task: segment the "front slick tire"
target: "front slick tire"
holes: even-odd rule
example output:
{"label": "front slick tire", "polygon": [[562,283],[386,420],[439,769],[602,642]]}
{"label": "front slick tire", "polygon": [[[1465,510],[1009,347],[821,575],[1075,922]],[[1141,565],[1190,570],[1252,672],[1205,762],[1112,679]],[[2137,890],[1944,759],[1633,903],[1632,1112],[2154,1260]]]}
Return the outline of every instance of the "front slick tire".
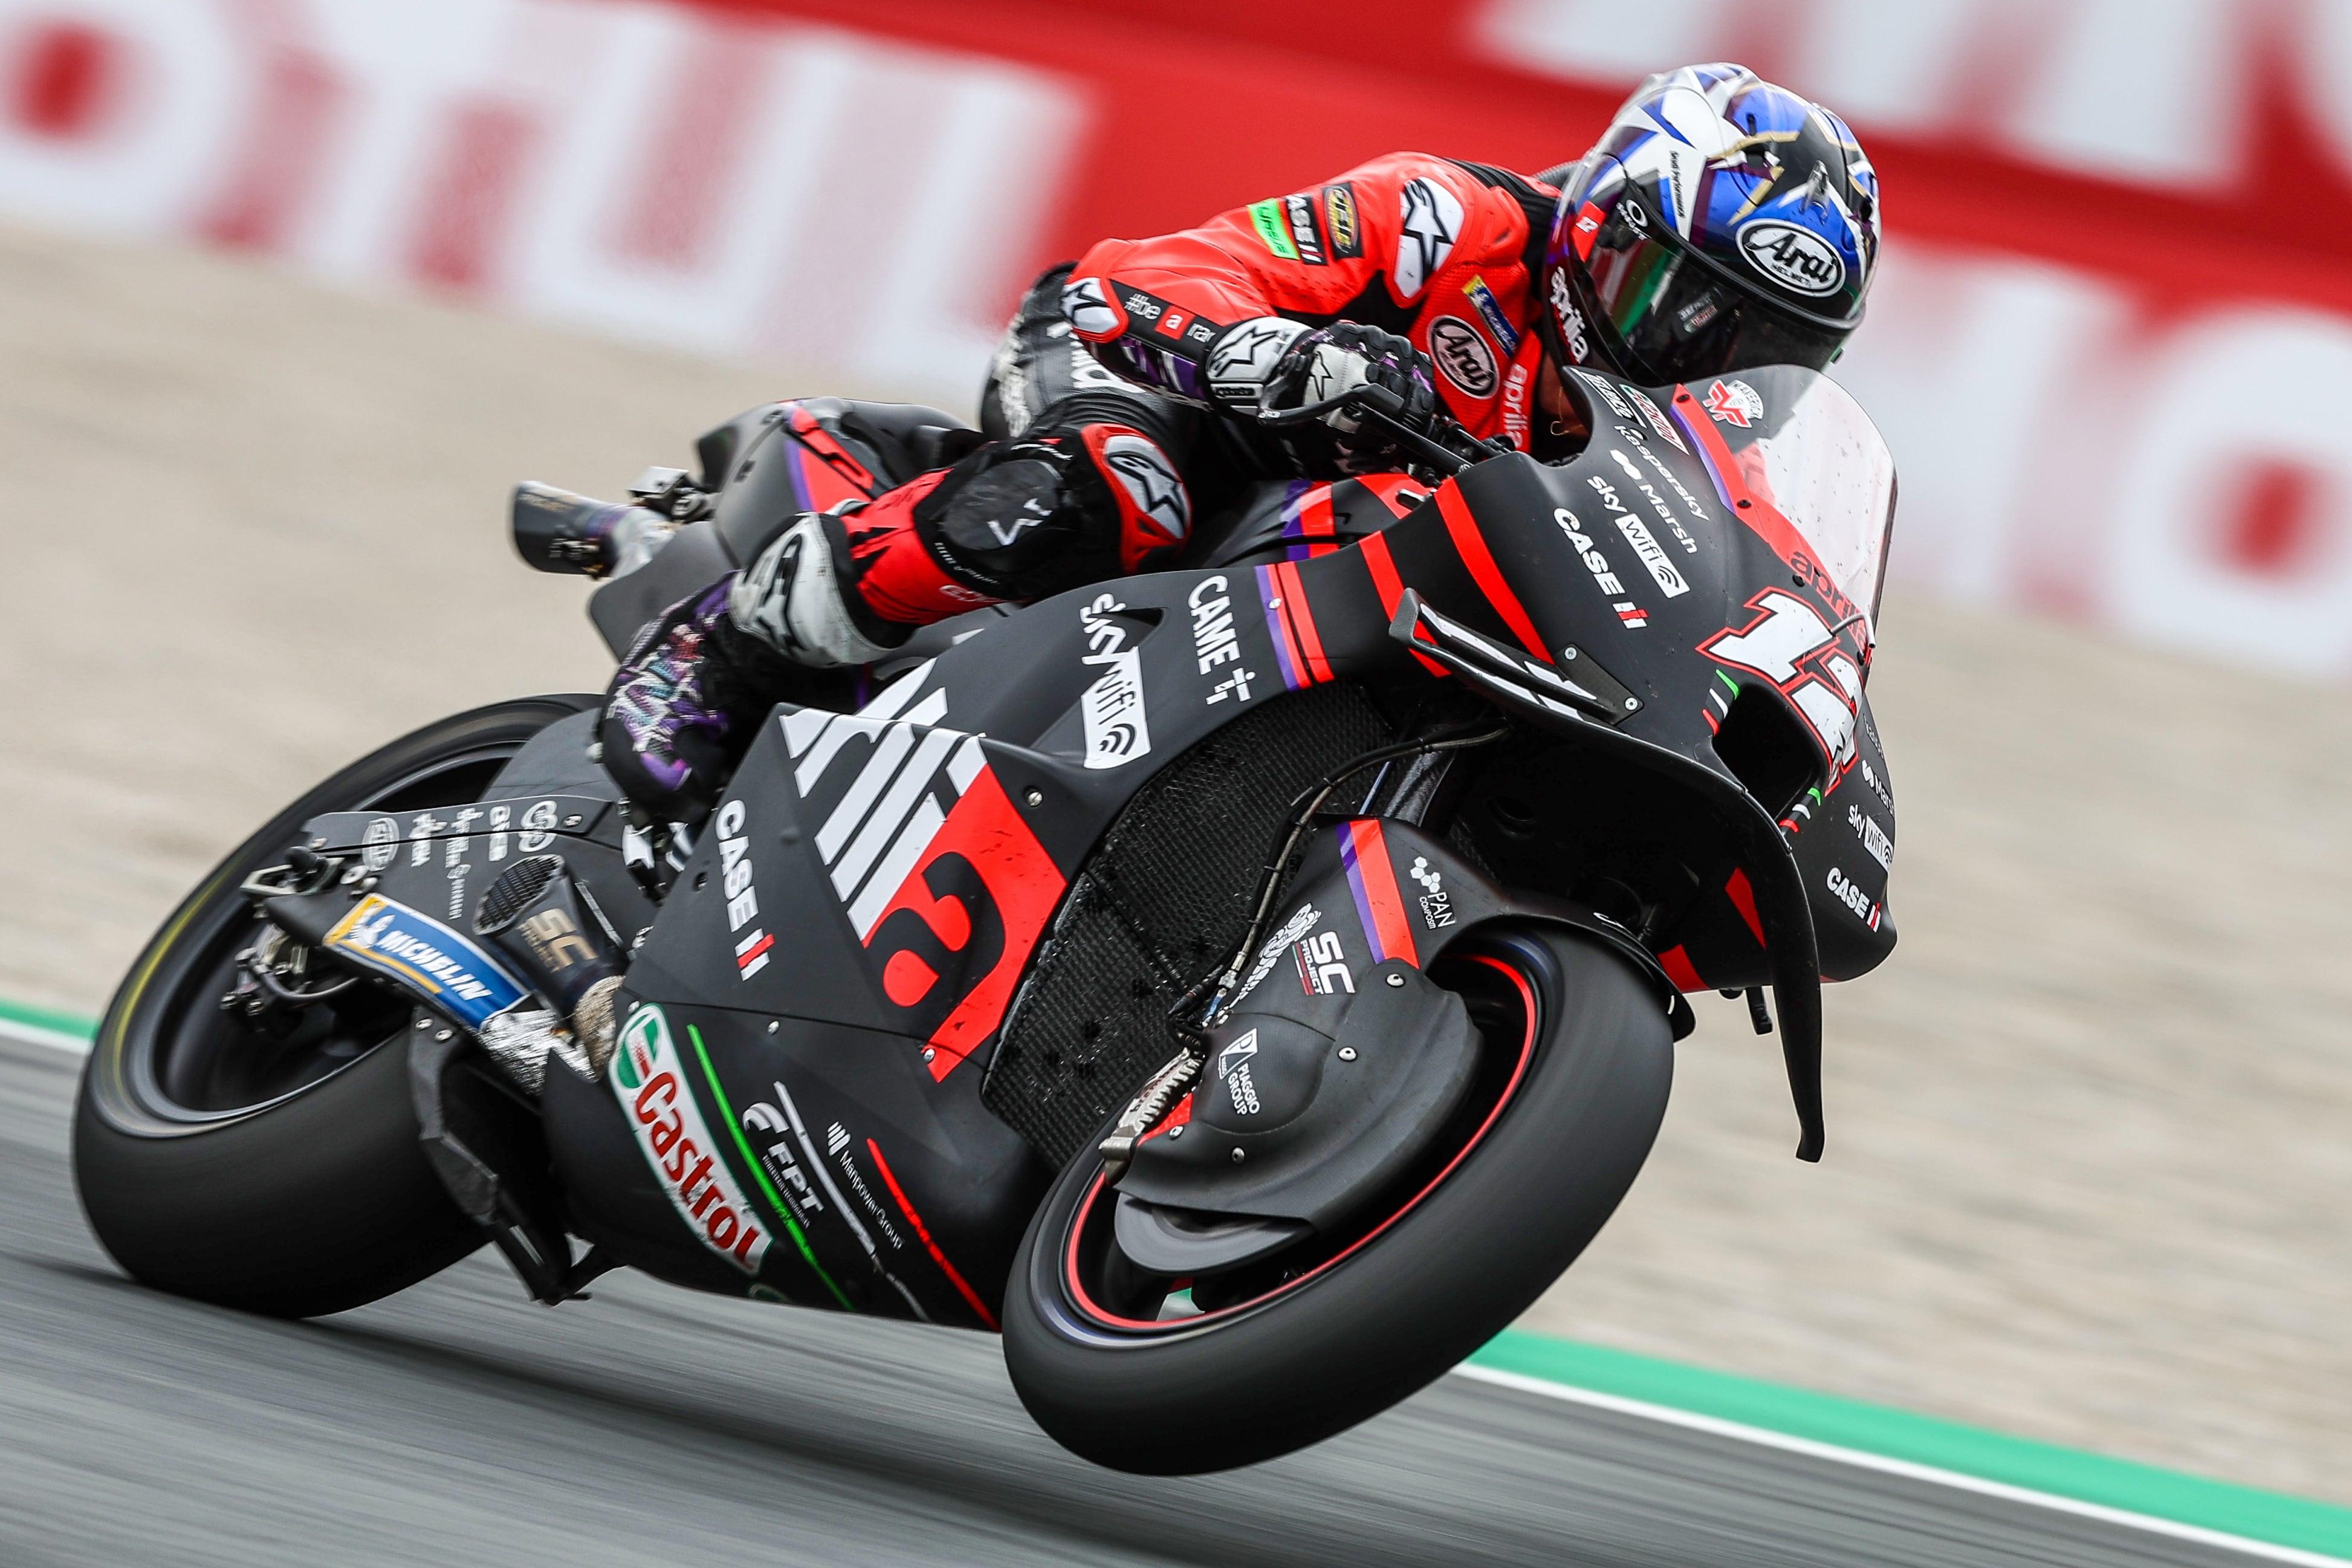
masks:
{"label": "front slick tire", "polygon": [[307,1010],[282,1035],[257,1035],[222,1011],[218,997],[234,979],[233,958],[262,928],[237,886],[252,872],[280,861],[305,819],[331,811],[373,809],[395,816],[479,801],[508,760],[549,724],[598,704],[595,698],[563,696],[516,700],[441,720],[352,764],[287,808],[227,858],[152,939],[110,1005],[84,1074],[76,1115],[73,1157],[77,1188],[94,1235],[129,1275],[157,1289],[258,1313],[296,1319],[341,1311],[401,1290],[461,1258],[487,1238],[452,1203],[424,1156],[408,1080],[410,1008],[404,999],[363,983]]}
{"label": "front slick tire", "polygon": [[[1493,929],[1458,945],[1432,976],[1465,995],[1490,1053],[1519,1068],[1488,1096],[1492,1120],[1457,1136],[1452,1168],[1391,1201],[1387,1226],[1318,1268],[1201,1317],[1146,1322],[1097,1303],[1133,1275],[1122,1258],[1102,1265],[1097,1161],[1090,1151],[1065,1170],[1033,1222],[1013,1271],[1003,1323],[1007,1363],[1016,1391],[1041,1427],[1073,1452],[1108,1468],[1145,1474],[1195,1474],[1266,1460],[1327,1438],[1392,1405],[1432,1382],[1512,1321],[1570,1266],[1614,1210],[1647,1156],[1664,1112],[1672,1073],[1672,1034],[1655,992],[1620,957],[1570,929],[1531,924]],[[1152,1317],[1155,1286],[1147,1288],[1129,1310]]]}

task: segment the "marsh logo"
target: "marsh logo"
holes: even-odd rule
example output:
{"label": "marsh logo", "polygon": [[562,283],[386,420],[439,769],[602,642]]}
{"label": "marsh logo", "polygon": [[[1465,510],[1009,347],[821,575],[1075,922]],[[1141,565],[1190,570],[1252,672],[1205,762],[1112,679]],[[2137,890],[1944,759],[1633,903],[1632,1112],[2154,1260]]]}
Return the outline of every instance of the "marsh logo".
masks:
{"label": "marsh logo", "polygon": [[1782,222],[1762,221],[1749,224],[1739,231],[1737,241],[1743,256],[1758,271],[1794,292],[1818,299],[1835,294],[1846,281],[1846,269],[1841,258],[1823,239],[1808,230]]}

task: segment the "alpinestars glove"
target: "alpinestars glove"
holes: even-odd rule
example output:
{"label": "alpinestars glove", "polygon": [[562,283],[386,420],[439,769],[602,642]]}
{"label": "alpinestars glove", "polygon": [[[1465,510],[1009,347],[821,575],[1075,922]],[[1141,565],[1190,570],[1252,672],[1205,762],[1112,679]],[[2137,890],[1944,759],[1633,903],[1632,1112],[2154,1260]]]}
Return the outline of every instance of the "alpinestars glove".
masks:
{"label": "alpinestars glove", "polygon": [[[1437,413],[1433,362],[1405,338],[1370,326],[1345,321],[1299,336],[1287,345],[1266,384],[1263,403],[1269,408],[1297,407],[1323,402],[1368,383],[1393,393],[1404,405],[1396,417],[1413,431],[1426,433]],[[1341,470],[1360,472],[1402,466],[1403,459],[1382,427],[1359,419],[1350,410],[1336,410],[1324,417]]]}

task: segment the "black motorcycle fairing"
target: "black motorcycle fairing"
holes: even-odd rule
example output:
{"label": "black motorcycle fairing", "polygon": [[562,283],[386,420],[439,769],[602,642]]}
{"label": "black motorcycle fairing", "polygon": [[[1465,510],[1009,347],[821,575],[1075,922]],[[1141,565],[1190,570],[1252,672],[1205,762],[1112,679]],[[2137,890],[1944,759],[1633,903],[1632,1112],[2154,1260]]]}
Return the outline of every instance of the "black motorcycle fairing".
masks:
{"label": "black motorcycle fairing", "polygon": [[[1439,837],[1393,818],[1355,818],[1318,835],[1284,897],[1280,923],[1254,956],[1238,997],[1211,1032],[1203,1071],[1192,1095],[1139,1146],[1119,1181],[1121,1230],[1170,1262],[1182,1247],[1188,1268],[1160,1269],[1144,1254],[1134,1260],[1160,1273],[1213,1273],[1255,1260],[1281,1235],[1253,1226],[1222,1230],[1205,1221],[1293,1220],[1304,1226],[1286,1239],[1332,1231],[1419,1160],[1455,1110],[1470,1081],[1479,1042],[1458,996],[1424,977],[1457,942],[1497,923],[1559,922],[1604,940],[1648,978],[1679,1039],[1694,1023],[1683,997],[1630,933],[1597,913],[1499,886]],[[1171,1211],[1174,1224],[1145,1228],[1126,1202]]]}
{"label": "black motorcycle fairing", "polygon": [[[552,1065],[543,1102],[549,1147],[583,1234],[635,1267],[688,1287],[904,1320],[992,1330],[1013,1254],[1048,1174],[1029,1147],[981,1108],[966,1079],[938,1086],[907,1072],[890,1040],[836,1026],[686,1003],[636,1003],[624,1028],[622,1047],[604,1083],[593,1085]],[[722,1212],[735,1215],[733,1229],[712,1222]]]}

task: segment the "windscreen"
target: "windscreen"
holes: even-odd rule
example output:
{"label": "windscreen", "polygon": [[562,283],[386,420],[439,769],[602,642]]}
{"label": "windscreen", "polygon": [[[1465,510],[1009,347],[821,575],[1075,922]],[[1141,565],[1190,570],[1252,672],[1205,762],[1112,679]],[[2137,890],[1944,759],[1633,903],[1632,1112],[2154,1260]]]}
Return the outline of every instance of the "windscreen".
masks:
{"label": "windscreen", "polygon": [[1841,386],[1819,374],[1790,365],[1742,371],[1712,382],[1691,382],[1752,493],[1779,510],[1804,537],[1817,559],[1853,600],[1876,616],[1895,499],[1895,473],[1891,453],[1859,404]]}

